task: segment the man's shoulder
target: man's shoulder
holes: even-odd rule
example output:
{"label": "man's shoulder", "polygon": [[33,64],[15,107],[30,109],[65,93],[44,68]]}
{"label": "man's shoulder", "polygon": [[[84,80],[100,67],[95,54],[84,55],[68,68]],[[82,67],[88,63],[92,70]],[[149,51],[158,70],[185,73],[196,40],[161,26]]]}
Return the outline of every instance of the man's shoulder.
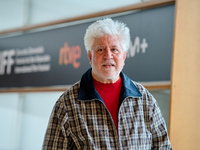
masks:
{"label": "man's shoulder", "polygon": [[80,81],[77,82],[72,85],[68,87],[70,88],[66,89],[66,91],[62,94],[64,95],[73,94],[77,94],[80,87]]}
{"label": "man's shoulder", "polygon": [[137,87],[140,92],[142,91],[146,91],[147,90],[141,83],[131,80],[136,87]]}
{"label": "man's shoulder", "polygon": [[152,95],[145,86],[141,83],[135,81],[131,81],[134,83],[132,84],[136,84],[135,85],[138,89],[144,98],[144,95],[146,98],[146,96],[151,99],[154,97]]}
{"label": "man's shoulder", "polygon": [[65,100],[70,98],[71,97],[78,97],[78,93],[80,86],[80,81],[77,82],[67,88],[60,97],[59,96],[58,102],[62,102],[65,101]]}

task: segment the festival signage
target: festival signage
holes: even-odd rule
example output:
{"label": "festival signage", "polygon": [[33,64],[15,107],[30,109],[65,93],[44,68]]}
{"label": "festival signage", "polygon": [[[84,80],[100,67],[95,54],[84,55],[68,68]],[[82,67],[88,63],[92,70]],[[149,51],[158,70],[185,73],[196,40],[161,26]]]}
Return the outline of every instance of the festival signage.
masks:
{"label": "festival signage", "polygon": [[[25,33],[21,35],[3,38],[0,39],[0,88],[21,87],[42,87],[51,86],[70,85],[78,81],[86,70],[90,68],[89,62],[83,41],[84,35],[87,28],[95,19],[93,21],[57,28],[35,32]],[[127,58],[125,62],[125,66],[123,72],[133,80],[142,82],[157,81],[170,81],[171,60],[174,22],[174,5],[169,5],[163,7],[139,11],[122,15],[111,17],[115,20],[123,21],[130,28],[131,36],[130,48],[127,54]]]}

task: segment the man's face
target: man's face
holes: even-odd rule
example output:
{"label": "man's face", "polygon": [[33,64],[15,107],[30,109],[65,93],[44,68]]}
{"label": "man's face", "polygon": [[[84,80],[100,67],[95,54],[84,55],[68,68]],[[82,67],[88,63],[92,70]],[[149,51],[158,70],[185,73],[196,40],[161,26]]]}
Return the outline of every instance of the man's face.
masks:
{"label": "man's face", "polygon": [[92,75],[94,79],[103,83],[113,83],[117,81],[119,77],[119,73],[120,73],[124,65],[124,63],[126,56],[126,52],[124,52],[121,44],[117,36],[112,36],[108,35],[110,36],[105,36],[95,39],[94,44],[92,47],[92,50],[89,50],[88,53],[88,57],[90,61],[92,68]]}

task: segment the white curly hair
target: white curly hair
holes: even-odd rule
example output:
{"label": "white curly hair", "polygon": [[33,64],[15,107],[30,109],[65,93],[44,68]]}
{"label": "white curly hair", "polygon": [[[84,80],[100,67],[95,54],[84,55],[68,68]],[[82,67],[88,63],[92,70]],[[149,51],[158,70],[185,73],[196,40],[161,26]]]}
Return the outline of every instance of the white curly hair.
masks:
{"label": "white curly hair", "polygon": [[91,49],[94,43],[95,38],[98,38],[106,35],[117,36],[118,36],[124,51],[128,51],[130,43],[130,31],[128,27],[123,23],[116,20],[117,21],[115,21],[110,18],[105,18],[98,20],[89,26],[87,29],[84,37],[84,41],[85,47],[88,53],[88,50],[92,50]]}

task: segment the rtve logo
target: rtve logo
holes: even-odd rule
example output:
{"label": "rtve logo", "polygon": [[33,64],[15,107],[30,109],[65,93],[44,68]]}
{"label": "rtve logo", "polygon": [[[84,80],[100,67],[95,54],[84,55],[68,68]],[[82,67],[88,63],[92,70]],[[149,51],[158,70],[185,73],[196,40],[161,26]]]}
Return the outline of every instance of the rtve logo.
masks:
{"label": "rtve logo", "polygon": [[63,65],[63,64],[65,65],[72,64],[75,69],[76,67],[76,69],[80,67],[80,62],[77,62],[77,58],[78,60],[81,56],[81,49],[79,45],[73,46],[74,47],[69,47],[67,41],[65,44],[64,42],[64,47],[60,48],[59,57],[59,65]]}

